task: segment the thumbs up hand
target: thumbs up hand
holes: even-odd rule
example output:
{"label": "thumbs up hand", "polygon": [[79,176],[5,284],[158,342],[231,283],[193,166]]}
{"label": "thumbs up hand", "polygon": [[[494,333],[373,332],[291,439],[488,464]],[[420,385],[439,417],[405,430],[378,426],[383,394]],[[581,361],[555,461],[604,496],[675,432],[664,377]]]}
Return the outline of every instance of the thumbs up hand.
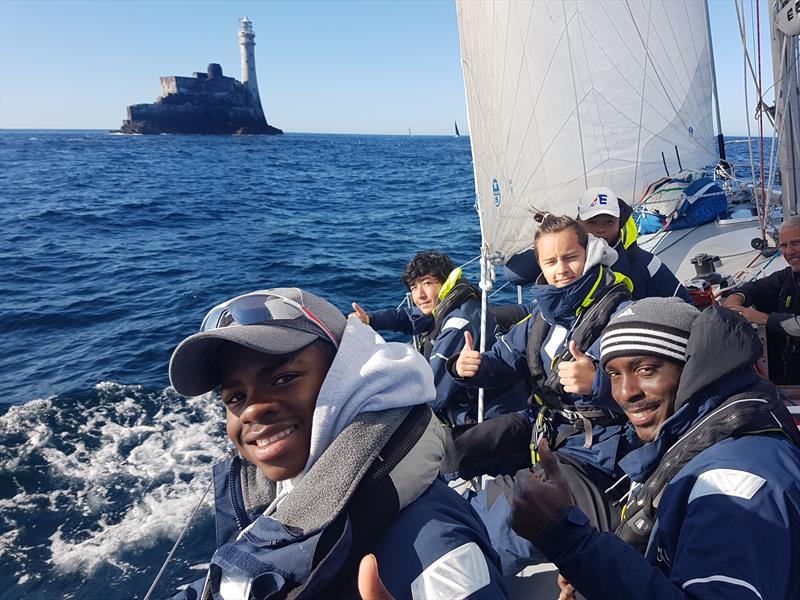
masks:
{"label": "thumbs up hand", "polygon": [[359,594],[362,600],[395,600],[383,583],[379,575],[377,561],[374,555],[370,554],[363,557],[360,563],[358,574],[357,583]]}
{"label": "thumbs up hand", "polygon": [[516,533],[529,540],[533,540],[540,532],[557,519],[563,509],[573,504],[571,499],[568,485],[562,473],[556,457],[551,451],[547,442],[543,440],[538,443],[541,468],[519,470],[514,477],[514,488],[511,512],[511,526]]}
{"label": "thumbs up hand", "polygon": [[569,342],[569,350],[575,360],[573,361],[561,361],[558,365],[558,376],[561,384],[566,392],[582,395],[591,395],[596,369],[594,362],[590,357],[579,351],[574,340]]}
{"label": "thumbs up hand", "polygon": [[355,311],[348,315],[348,318],[354,316],[366,325],[369,325],[369,316],[359,304],[353,301],[352,306]]}
{"label": "thumbs up hand", "polygon": [[473,341],[472,334],[468,331],[464,331],[465,342],[455,365],[456,373],[463,378],[471,378],[478,372],[481,362],[481,356],[480,352],[473,349]]}

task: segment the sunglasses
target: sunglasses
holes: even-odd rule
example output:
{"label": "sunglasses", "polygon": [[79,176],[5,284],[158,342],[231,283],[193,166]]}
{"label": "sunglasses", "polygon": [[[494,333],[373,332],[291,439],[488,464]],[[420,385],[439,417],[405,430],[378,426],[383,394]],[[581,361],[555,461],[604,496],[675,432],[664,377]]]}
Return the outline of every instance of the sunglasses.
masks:
{"label": "sunglasses", "polygon": [[318,327],[334,345],[338,349],[339,345],[335,337],[328,327],[306,307],[294,300],[272,293],[251,293],[236,297],[212,308],[205,317],[199,331],[204,332],[231,326],[254,325],[266,324],[277,321],[288,321],[298,319],[308,320]]}

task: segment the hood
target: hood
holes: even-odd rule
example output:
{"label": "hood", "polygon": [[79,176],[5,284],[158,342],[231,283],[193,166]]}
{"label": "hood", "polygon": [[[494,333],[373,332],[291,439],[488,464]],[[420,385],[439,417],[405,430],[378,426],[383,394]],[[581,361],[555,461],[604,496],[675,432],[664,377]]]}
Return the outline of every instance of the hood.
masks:
{"label": "hood", "polygon": [[587,247],[587,257],[582,276],[577,280],[561,289],[546,283],[543,274],[537,279],[537,283],[533,288],[533,295],[538,304],[543,316],[548,322],[570,327],[578,315],[578,310],[585,299],[591,294],[595,294],[598,290],[603,281],[602,267],[612,266],[617,260],[617,252],[610,247],[605,240],[589,235]]}
{"label": "hood", "polygon": [[604,239],[588,234],[587,255],[586,263],[584,267],[584,274],[588,273],[592,267],[600,264],[611,267],[617,261],[618,257],[617,251],[610,247]]}
{"label": "hood", "polygon": [[714,305],[701,312],[693,323],[687,346],[687,362],[682,372],[675,402],[675,412],[663,424],[655,440],[628,454],[620,460],[620,466],[634,481],[643,482],[658,465],[664,454],[694,423],[715,409],[728,398],[751,386],[759,380],[752,367],[761,355],[762,349],[757,334],[750,324],[737,313]]}
{"label": "hood", "polygon": [[706,388],[719,382],[732,373],[752,367],[762,355],[762,346],[756,331],[740,314],[714,304],[702,312],[693,323],[687,346],[687,361],[682,373],[675,404],[676,411]]}
{"label": "hood", "polygon": [[380,411],[426,403],[436,398],[432,372],[425,358],[409,345],[397,342],[387,342],[369,326],[365,325],[355,318],[350,318],[347,322],[340,346],[318,396],[312,422],[310,454],[303,472],[308,470],[331,443],[356,416],[362,413]]}

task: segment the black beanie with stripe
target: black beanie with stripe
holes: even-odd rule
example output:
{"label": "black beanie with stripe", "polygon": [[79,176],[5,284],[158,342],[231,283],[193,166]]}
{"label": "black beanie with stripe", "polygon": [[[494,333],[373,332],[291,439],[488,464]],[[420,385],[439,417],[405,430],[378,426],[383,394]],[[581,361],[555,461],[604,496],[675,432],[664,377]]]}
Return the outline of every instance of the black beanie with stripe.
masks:
{"label": "black beanie with stripe", "polygon": [[633,303],[612,317],[601,338],[600,360],[603,370],[610,360],[623,356],[657,356],[681,364],[685,363],[687,358],[687,345],[692,324],[699,313],[698,309],[676,297],[667,298],[646,298]]}

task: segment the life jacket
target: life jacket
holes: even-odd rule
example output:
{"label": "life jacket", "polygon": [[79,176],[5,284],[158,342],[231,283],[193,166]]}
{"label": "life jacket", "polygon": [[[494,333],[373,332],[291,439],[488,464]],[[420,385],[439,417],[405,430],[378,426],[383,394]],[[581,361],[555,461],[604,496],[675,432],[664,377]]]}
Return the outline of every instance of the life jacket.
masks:
{"label": "life jacket", "polygon": [[618,242],[615,246],[615,250],[620,250],[619,246],[625,251],[632,260],[638,250],[638,245],[637,241],[638,235],[638,229],[633,214],[632,208],[623,200],[618,198],[620,214],[619,219],[621,225]]}
{"label": "life jacket", "polygon": [[622,511],[621,522],[616,531],[618,537],[641,552],[645,552],[657,515],[658,506],[667,485],[686,464],[707,448],[727,438],[772,433],[779,433],[788,437],[794,445],[800,447],[800,434],[779,396],[769,384],[760,382],[748,391],[732,396],[687,431],[665,454],[658,466],[641,487],[636,495]]}
{"label": "life jacket", "polygon": [[448,315],[459,307],[470,298],[480,300],[481,294],[477,288],[461,275],[462,271],[460,267],[452,271],[443,285],[439,293],[439,301],[433,310],[434,322],[432,329],[420,338],[420,351],[426,359],[430,359],[434,343]]}
{"label": "life jacket", "polygon": [[[555,417],[551,422],[547,435],[553,449],[557,448],[566,438],[582,429],[586,436],[586,448],[592,445],[592,422],[599,423],[622,422],[623,417],[601,408],[591,409],[579,408],[563,401],[567,396],[558,378],[558,366],[561,362],[575,360],[568,348],[569,341],[574,340],[579,350],[583,353],[597,340],[620,304],[631,298],[632,284],[628,278],[601,265],[597,283],[578,309],[578,319],[564,342],[561,352],[552,359],[549,376],[544,367],[539,350],[543,345],[552,326],[540,312],[529,329],[526,347],[527,361],[530,378],[531,398],[539,411],[538,420]],[[556,438],[555,429],[566,421],[574,426],[573,431],[562,431]],[[601,289],[599,296],[593,297],[597,288]]]}
{"label": "life jacket", "polygon": [[[772,336],[768,336],[768,345],[770,353],[778,353],[782,374],[777,375],[784,384],[799,382],[798,375],[800,371],[800,339],[789,335],[783,335],[781,339],[772,339]],[[778,296],[778,311],[800,315],[800,287],[798,287],[794,273],[789,266],[788,275],[784,281]],[[773,360],[770,360],[770,370],[773,375],[777,370],[772,367]]]}

